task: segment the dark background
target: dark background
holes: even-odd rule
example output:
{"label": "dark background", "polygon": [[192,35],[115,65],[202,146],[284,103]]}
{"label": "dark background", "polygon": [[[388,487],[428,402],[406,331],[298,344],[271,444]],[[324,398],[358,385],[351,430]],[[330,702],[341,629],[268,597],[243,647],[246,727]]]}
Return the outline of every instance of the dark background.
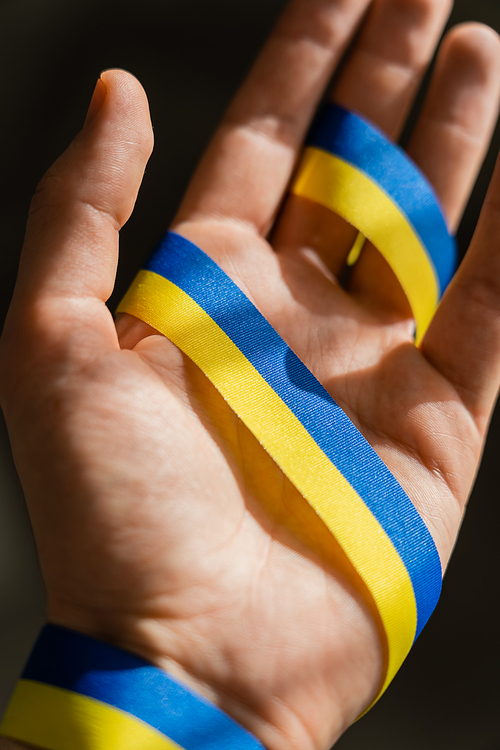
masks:
{"label": "dark background", "polygon": [[[81,127],[99,71],[115,65],[130,70],[141,80],[149,96],[156,137],[155,152],[147,170],[136,211],[122,233],[117,297],[124,291],[133,273],[170,221],[188,179],[224,107],[244,75],[284,4],[284,0],[143,0],[135,5],[109,0],[0,0],[1,185],[0,218],[0,317],[4,316],[12,290],[29,202],[39,178]],[[498,636],[497,580],[500,573],[498,554],[500,414],[493,421],[483,461],[457,548],[447,575],[441,602],[393,685],[375,709],[348,731],[336,747],[340,750],[424,750],[500,750],[500,643]],[[5,428],[0,423],[0,715],[43,616],[43,593],[21,493],[11,462]],[[456,0],[452,23],[478,19],[500,30],[500,0]],[[500,141],[498,133],[459,233],[462,253],[472,233]]]}

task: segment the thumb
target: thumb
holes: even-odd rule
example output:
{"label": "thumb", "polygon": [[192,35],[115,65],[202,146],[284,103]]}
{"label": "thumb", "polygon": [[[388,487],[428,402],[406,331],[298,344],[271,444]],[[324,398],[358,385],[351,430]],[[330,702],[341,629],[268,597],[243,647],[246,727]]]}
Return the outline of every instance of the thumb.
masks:
{"label": "thumb", "polygon": [[[120,70],[110,70],[103,73],[96,86],[84,126],[66,151],[54,164],[41,181],[32,202],[11,314],[20,306],[25,310],[35,301],[107,300],[113,290],[118,256],[118,232],[132,212],[153,141],[147,98],[139,82],[130,74]],[[63,315],[81,314],[81,305],[61,305]]]}

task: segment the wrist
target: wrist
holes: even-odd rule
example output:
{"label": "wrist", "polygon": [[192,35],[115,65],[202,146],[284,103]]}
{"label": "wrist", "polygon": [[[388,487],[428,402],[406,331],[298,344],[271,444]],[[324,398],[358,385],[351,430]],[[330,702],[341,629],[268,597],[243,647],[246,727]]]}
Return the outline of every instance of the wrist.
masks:
{"label": "wrist", "polygon": [[[322,622],[328,621],[329,644],[337,644],[336,648],[314,649],[313,660],[307,658],[309,650],[300,619],[281,633],[281,638],[270,640],[266,629],[255,627],[250,613],[242,620],[240,608],[233,606],[227,611],[216,611],[218,626],[199,617],[170,618],[167,623],[163,617],[135,617],[130,610],[119,612],[79,606],[50,597],[50,620],[131,652],[160,667],[215,704],[252,733],[270,750],[293,748],[316,750],[330,746],[370,701],[378,688],[382,667],[380,635],[364,600],[342,576],[328,577],[329,616],[321,615],[322,609],[303,606],[301,610],[315,642],[321,634]],[[204,637],[210,624],[211,638]],[[296,629],[300,639],[292,637]]]}
{"label": "wrist", "polygon": [[47,625],[41,632],[12,698],[0,728],[1,736],[48,750],[64,750],[84,743],[94,750],[118,746],[123,750],[144,746],[160,750],[170,750],[178,746],[188,750],[201,750],[219,747],[237,750],[263,750],[263,745],[225,713],[163,670],[128,652],[77,632],[53,625]]}

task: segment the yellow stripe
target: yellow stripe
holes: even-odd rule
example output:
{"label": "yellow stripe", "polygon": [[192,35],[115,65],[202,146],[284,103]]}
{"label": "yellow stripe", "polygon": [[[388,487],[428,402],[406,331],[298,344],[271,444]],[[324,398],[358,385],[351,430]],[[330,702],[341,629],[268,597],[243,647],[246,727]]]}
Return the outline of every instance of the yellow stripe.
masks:
{"label": "yellow stripe", "polygon": [[432,318],[439,300],[439,284],[425,248],[408,221],[396,205],[371,179],[354,167],[338,157],[313,147],[308,147],[305,151],[296,177],[290,192],[316,202],[339,214],[368,238],[385,258],[395,273],[409,301],[416,323],[416,342],[420,341]]}
{"label": "yellow stripe", "polygon": [[225,333],[195,301],[170,281],[152,272],[142,270],[117,310],[138,317],[166,336],[196,363],[321,518],[337,540],[367,586],[380,613],[388,639],[388,667],[380,695],[396,673],[411,647],[415,635],[417,618],[415,598],[408,572],[386,533],[369,510],[361,498],[318,446],[297,418]]}
{"label": "yellow stripe", "polygon": [[360,256],[366,242],[366,238],[362,233],[358,233],[355,241],[347,257],[346,262],[348,266],[353,266],[358,260]]}
{"label": "yellow stripe", "polygon": [[179,745],[140,720],[120,710],[85,696],[59,688],[33,681],[21,679],[18,683],[0,728],[0,734],[16,740],[50,750],[182,750]]}

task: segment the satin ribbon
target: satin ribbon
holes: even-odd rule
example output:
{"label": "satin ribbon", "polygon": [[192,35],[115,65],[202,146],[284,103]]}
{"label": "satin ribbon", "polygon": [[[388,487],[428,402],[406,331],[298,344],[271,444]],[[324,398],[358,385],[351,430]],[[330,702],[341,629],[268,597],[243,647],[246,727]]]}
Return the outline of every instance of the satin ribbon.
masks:
{"label": "satin ribbon", "polygon": [[433,316],[438,303],[456,268],[457,256],[455,239],[451,237],[437,196],[425,177],[405,153],[373,125],[359,116],[331,103],[325,107],[308,137],[304,154],[291,188],[292,193],[323,205],[343,217],[369,239],[388,262],[405,292],[416,322],[416,343],[420,342]]}
{"label": "satin ribbon", "polygon": [[437,602],[441,585],[441,565],[432,537],[407,495],[365,439],[342,410],[232,280],[202,250],[176,233],[168,233],[138,276],[117,310],[141,319],[166,336],[197,364],[330,530],[366,586],[379,613],[387,640],[388,658],[378,698],[394,676]]}
{"label": "satin ribbon", "polygon": [[42,631],[16,688],[0,729],[1,735],[50,750],[190,750],[265,750],[260,742],[217,707],[162,670],[132,654],[79,633],[49,624]]}
{"label": "satin ribbon", "polygon": [[[143,320],[170,339],[197,364],[330,530],[365,586],[378,612],[386,639],[387,658],[377,700],[393,678],[439,599],[442,567],[431,535],[403,489],[342,410],[235,284],[202,250],[178,235],[169,232],[134,283],[118,309]],[[153,750],[213,750],[222,746],[235,750],[257,750],[261,744],[218,709],[157,668],[130,654],[64,629],[46,627],[19,682],[0,730],[3,735],[52,750],[107,750],[112,746],[127,750],[145,746]],[[329,105],[312,131],[291,192],[327,206],[354,225],[385,257],[405,291],[415,318],[418,344],[455,269],[456,251],[434,192],[412,162],[367,121],[334,105]]]}

